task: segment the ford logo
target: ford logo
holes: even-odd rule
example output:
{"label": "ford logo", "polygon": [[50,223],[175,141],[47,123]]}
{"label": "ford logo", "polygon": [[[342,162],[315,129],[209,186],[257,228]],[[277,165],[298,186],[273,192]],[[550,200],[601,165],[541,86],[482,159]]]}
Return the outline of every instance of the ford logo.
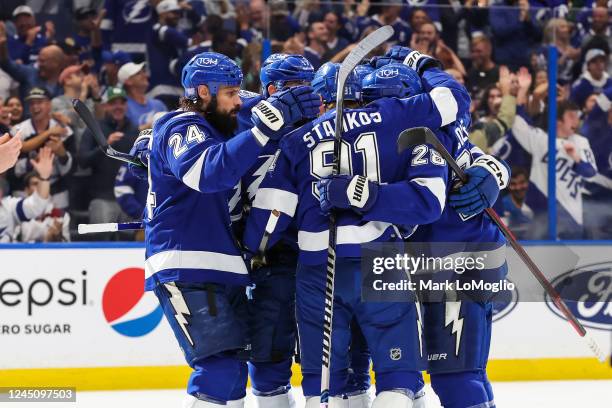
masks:
{"label": "ford logo", "polygon": [[[494,322],[499,320],[507,316],[514,310],[518,303],[519,297],[519,293],[515,284],[514,287],[509,293],[508,291],[500,292],[500,296],[492,300],[493,309],[492,311],[493,315],[492,320]],[[512,282],[506,278],[506,279],[510,284]]]}
{"label": "ford logo", "polygon": [[[604,330],[612,330],[612,262],[603,262],[580,267],[565,273],[554,279],[551,283],[565,301],[568,307],[586,327]],[[546,293],[546,304],[554,313],[563,318],[564,317]]]}

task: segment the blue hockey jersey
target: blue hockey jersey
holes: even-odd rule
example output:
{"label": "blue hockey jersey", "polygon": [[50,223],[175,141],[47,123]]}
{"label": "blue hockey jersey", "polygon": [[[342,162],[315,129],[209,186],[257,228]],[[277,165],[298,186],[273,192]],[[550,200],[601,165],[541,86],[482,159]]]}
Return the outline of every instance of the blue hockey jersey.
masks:
{"label": "blue hockey jersey", "polygon": [[[422,75],[426,93],[406,99],[385,98],[359,109],[346,110],[344,114],[341,156],[341,174],[361,174],[381,184],[376,203],[368,213],[361,216],[351,211],[343,211],[338,217],[337,255],[341,257],[360,256],[359,246],[364,243],[399,240],[405,232],[413,230],[415,225],[432,222],[438,218],[444,209],[448,170],[445,162],[425,144],[397,154],[397,138],[400,132],[411,127],[425,126],[435,129],[456,121],[458,116],[467,115],[469,96],[463,87],[442,71],[433,68]],[[247,223],[243,244],[249,249],[256,252],[266,229],[274,224],[275,210],[281,212],[268,246],[272,246],[279,238],[280,233],[291,226],[296,228],[301,263],[314,265],[325,263],[328,240],[328,217],[321,214],[316,186],[317,180],[331,174],[335,111],[331,111],[286,136],[256,194]]]}
{"label": "blue hockey jersey", "polygon": [[154,123],[149,164],[149,189],[145,220],[146,244],[146,289],[151,290],[159,283],[171,281],[202,282],[214,282],[230,284],[249,284],[248,270],[232,232],[228,203],[230,193],[241,177],[254,163],[263,148],[249,130],[242,132],[228,140],[211,127],[204,117],[196,113],[178,110],[168,113]]}

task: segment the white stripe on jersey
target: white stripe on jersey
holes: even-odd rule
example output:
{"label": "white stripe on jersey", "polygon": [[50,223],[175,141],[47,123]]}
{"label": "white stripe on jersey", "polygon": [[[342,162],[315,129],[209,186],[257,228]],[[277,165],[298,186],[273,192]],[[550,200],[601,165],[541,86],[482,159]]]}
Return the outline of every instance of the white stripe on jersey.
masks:
{"label": "white stripe on jersey", "polygon": [[439,87],[434,89],[429,93],[441,117],[442,121],[441,127],[447,125],[457,120],[458,106],[457,102],[450,89],[445,87]]}
{"label": "white stripe on jersey", "polygon": [[224,254],[224,253],[205,251],[193,251],[167,250],[155,254],[145,260],[145,266],[146,278],[150,277],[155,273],[168,269],[207,269],[233,273],[247,275],[248,271],[242,256]]}
{"label": "white stripe on jersey", "polygon": [[410,181],[425,187],[436,197],[439,202],[440,208],[440,213],[444,210],[445,206],[446,198],[446,188],[443,180],[439,177],[434,177],[432,178],[417,178],[410,180]]}
{"label": "white stripe on jersey", "polygon": [[115,186],[114,189],[114,194],[116,198],[118,198],[126,194],[135,194],[134,190],[131,186],[125,185],[121,186]]}
{"label": "white stripe on jersey", "polygon": [[[374,221],[370,221],[363,225],[357,226],[350,225],[337,227],[337,245],[350,244],[360,244],[374,241],[382,235],[388,228],[394,226],[389,223]],[[300,230],[298,233],[298,245],[300,250],[313,252],[327,250],[329,237],[329,230],[317,232],[312,232]]]}
{"label": "white stripe on jersey", "polygon": [[199,184],[203,165],[208,149],[206,149],[200,156],[183,177],[182,181],[186,185],[194,190],[199,191]]}
{"label": "white stripe on jersey", "polygon": [[252,205],[255,208],[266,210],[277,210],[293,218],[298,202],[298,197],[296,194],[282,190],[270,188],[261,188],[257,190],[254,201]]}

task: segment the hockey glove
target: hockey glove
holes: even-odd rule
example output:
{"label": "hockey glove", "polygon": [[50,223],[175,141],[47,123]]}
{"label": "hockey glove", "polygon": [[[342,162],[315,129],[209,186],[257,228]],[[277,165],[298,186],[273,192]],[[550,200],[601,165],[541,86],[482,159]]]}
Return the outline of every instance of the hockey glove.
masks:
{"label": "hockey glove", "polygon": [[419,52],[408,47],[399,46],[395,45],[384,55],[408,66],[414,70],[420,75],[426,70],[430,68],[441,68],[441,65],[439,61],[430,56]]}
{"label": "hockey glove", "polygon": [[[149,144],[152,137],[152,129],[146,129],[141,131],[129,153],[133,156],[137,157],[144,165],[148,167],[149,163],[150,150],[149,149]],[[148,173],[147,168],[143,168],[132,164],[128,164],[129,171],[138,178],[142,180],[148,180]]]}
{"label": "hockey glove", "polygon": [[312,88],[308,86],[300,86],[290,88],[274,94],[264,101],[260,101],[256,106],[252,108],[252,114],[251,118],[255,126],[252,130],[254,134],[260,143],[265,144],[268,139],[277,140],[286,134],[290,130],[292,125],[305,119],[313,119],[317,117],[321,103],[319,96],[315,94]]}
{"label": "hockey glove", "polygon": [[449,202],[452,207],[465,218],[471,217],[494,205],[498,197],[500,190],[506,187],[509,181],[510,175],[510,171],[506,163],[502,160],[498,160],[492,156],[488,155],[483,155],[476,160],[465,172],[468,177],[468,182],[449,195]]}
{"label": "hockey glove", "polygon": [[373,206],[376,201],[379,187],[377,183],[373,182],[362,176],[337,175],[323,178],[317,182],[317,187],[319,194],[320,207],[323,214],[328,215],[332,209],[351,209],[360,214],[366,212]]}

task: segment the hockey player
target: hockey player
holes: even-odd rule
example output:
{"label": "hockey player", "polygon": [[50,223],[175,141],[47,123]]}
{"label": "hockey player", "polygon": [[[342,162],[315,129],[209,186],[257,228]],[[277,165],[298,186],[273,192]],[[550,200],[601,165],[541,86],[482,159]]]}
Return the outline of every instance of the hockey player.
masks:
{"label": "hockey player", "polygon": [[238,91],[243,76],[237,65],[227,57],[216,53],[202,53],[194,57],[183,69],[182,78],[185,95],[181,103],[182,109],[166,114],[155,122],[150,145],[149,170],[149,190],[145,221],[146,243],[146,289],[154,291],[192,370],[187,390],[189,397],[186,407],[244,406],[247,368],[239,353],[247,347],[245,305],[245,285],[249,284],[248,270],[231,230],[228,203],[229,192],[254,163],[268,141],[282,138],[286,128],[301,120],[314,117],[319,110],[319,100],[308,87],[297,87],[279,93],[257,104],[252,110],[254,127],[233,136],[241,103]]}
{"label": "hockey player", "polygon": [[[505,258],[505,238],[489,218],[482,214],[482,210],[493,205],[501,188],[505,188],[509,179],[509,170],[504,162],[487,155],[469,143],[467,138],[469,123],[468,116],[457,115],[458,120],[450,123],[437,134],[450,144],[447,148],[466,171],[469,181],[451,194],[450,189],[458,180],[452,179],[438,195],[443,203],[448,193],[450,206],[446,206],[438,218],[426,225],[421,225],[409,239],[414,242],[457,242],[438,249],[437,256],[446,256],[452,253],[487,251],[487,258],[484,269],[464,272],[465,277],[494,281],[505,276],[507,269]],[[485,294],[480,293],[477,301],[448,299],[444,302],[424,304],[425,335],[428,355],[428,368],[434,390],[445,408],[494,407],[492,388],[486,376],[486,368],[491,334],[492,304]],[[394,47],[387,56],[417,67],[431,58],[405,47]],[[468,113],[469,100],[463,100],[458,107],[459,112]],[[445,359],[433,358],[444,354]]]}
{"label": "hockey player", "polygon": [[[296,342],[295,325],[295,274],[297,259],[297,249],[294,236],[278,243],[266,253],[266,264],[255,269],[250,273],[255,287],[250,291],[249,307],[249,317],[251,332],[251,354],[248,368],[254,395],[260,408],[288,408],[294,404],[290,389],[291,369]],[[262,95],[240,91],[244,105],[239,114],[239,129],[247,129],[253,126],[247,107],[255,105],[260,100],[292,87],[310,84],[314,74],[313,66],[302,55],[272,54],[262,65],[260,76]],[[241,179],[244,201],[250,205],[257,193],[260,184],[279,146],[275,141],[270,141],[260,153],[254,165]],[[230,205],[237,201],[230,199]],[[243,209],[240,203],[238,210]]]}
{"label": "hockey player", "polygon": [[[349,330],[352,317],[357,319],[371,351],[376,375],[377,395],[372,407],[413,407],[414,394],[422,388],[421,369],[421,346],[417,328],[417,313],[414,303],[361,303],[357,280],[360,269],[360,244],[370,242],[386,242],[398,240],[398,230],[412,230],[404,221],[409,213],[413,224],[425,224],[439,217],[445,205],[438,196],[445,188],[449,170],[439,155],[429,152],[427,158],[433,161],[406,171],[414,157],[411,150],[398,155],[396,145],[397,135],[407,127],[426,126],[435,129],[453,122],[464,112],[458,108],[469,105],[468,93],[448,75],[438,70],[424,72],[426,93],[405,99],[386,98],[362,108],[345,110],[343,125],[343,149],[341,163],[343,188],[334,188],[334,207],[345,210],[338,213],[338,244],[336,250],[336,292],[332,338],[333,347],[330,392],[332,405],[346,406],[346,401],[339,398],[347,382]],[[253,204],[245,233],[245,245],[252,250],[258,247],[271,214],[276,210],[281,213],[268,244],[273,245],[278,238],[277,234],[291,226],[297,229],[299,253],[297,276],[297,314],[301,348],[303,387],[308,407],[318,406],[319,397],[326,258],[328,239],[328,219],[320,211],[318,180],[329,175],[331,168],[329,159],[334,143],[334,111],[330,111],[312,122],[291,133],[281,144],[281,150],[263,181]],[[384,222],[372,221],[385,212],[387,202],[393,208],[402,208],[403,212]],[[430,62],[422,61],[418,68],[424,69]],[[390,352],[391,348],[400,353],[402,357]]]}

